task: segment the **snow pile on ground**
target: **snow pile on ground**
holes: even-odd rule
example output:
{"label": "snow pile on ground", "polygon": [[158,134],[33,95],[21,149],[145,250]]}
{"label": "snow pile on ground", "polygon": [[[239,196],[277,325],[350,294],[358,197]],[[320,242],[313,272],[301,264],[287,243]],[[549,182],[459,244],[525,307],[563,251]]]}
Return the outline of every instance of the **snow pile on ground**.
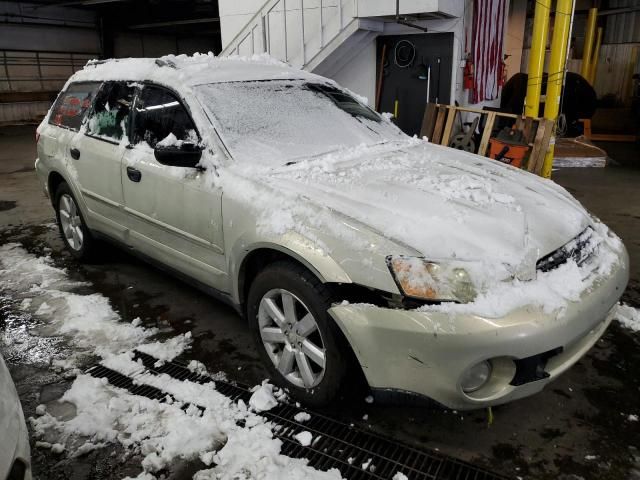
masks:
{"label": "snow pile on ground", "polygon": [[618,320],[623,326],[631,330],[636,331],[640,331],[640,310],[622,303],[618,305],[616,313],[614,318]]}
{"label": "snow pile on ground", "polygon": [[299,423],[303,423],[310,420],[311,419],[311,415],[309,413],[305,412],[299,412],[294,416],[294,420]]}
{"label": "snow pile on ground", "polygon": [[340,479],[338,471],[320,472],[307,466],[305,460],[293,459],[280,455],[281,442],[274,438],[270,426],[263,418],[249,411],[242,401],[235,403],[216,391],[213,383],[203,385],[187,381],[181,381],[167,375],[155,375],[136,362],[127,353],[105,359],[106,366],[133,378],[135,383],[155,386],[170,394],[163,402],[133,395],[89,375],[80,375],[60,400],[75,405],[76,416],[63,422],[41,409],[41,417],[30,419],[36,434],[45,441],[71,445],[71,455],[87,452],[91,447],[118,442],[131,451],[143,456],[142,466],[147,474],[157,474],[177,459],[200,459],[212,468],[199,472],[195,478],[275,478]]}
{"label": "snow pile on ground", "polygon": [[307,446],[311,445],[313,438],[313,436],[310,432],[306,431],[302,431],[295,435],[294,438],[303,446]]}
{"label": "snow pile on ground", "polygon": [[[334,480],[342,478],[337,470],[322,472],[309,467],[305,459],[292,459],[280,454],[281,441],[274,438],[270,423],[256,413],[273,407],[284,394],[266,382],[255,389],[250,409],[241,401],[233,402],[215,389],[215,375],[207,385],[179,380],[165,374],[155,374],[134,358],[134,348],[158,358],[159,363],[173,359],[190,346],[191,334],[178,335],[164,342],[149,340],[158,332],[141,326],[138,318],[130,324],[123,321],[101,294],[83,294],[72,291],[85,284],[69,280],[65,271],[54,266],[50,259],[36,257],[17,244],[0,245],[0,289],[10,291],[17,300],[22,299],[22,308],[34,314],[48,335],[63,335],[83,353],[100,354],[104,366],[132,378],[134,383],[152,386],[168,393],[162,401],[141,397],[87,374],[79,374],[68,391],[58,401],[36,407],[36,417],[30,419],[37,439],[36,446],[76,457],[117,442],[130,452],[141,456],[143,473],[137,478],[153,480],[177,459],[199,459],[209,467],[196,474],[197,479],[242,479],[246,478]],[[207,376],[202,364],[194,363],[190,367]],[[70,359],[71,366],[79,359]]]}
{"label": "snow pile on ground", "polygon": [[270,410],[279,404],[278,403],[273,394],[273,386],[265,381],[261,386],[255,389],[249,401],[249,405],[257,412],[261,412]]}
{"label": "snow pile on ground", "polygon": [[148,341],[158,331],[139,326],[138,322],[128,323],[122,322],[120,317],[112,308],[107,298],[97,293],[84,295],[76,292],[84,283],[71,281],[64,270],[54,266],[49,258],[30,255],[20,244],[11,243],[0,246],[0,287],[15,292],[17,298],[22,299],[21,307],[43,321],[42,324],[35,327],[36,332],[45,335],[64,335],[77,347],[72,358],[55,360],[63,360],[62,365],[73,368],[81,356],[97,355],[101,356],[133,349]]}
{"label": "snow pile on ground", "polygon": [[285,457],[279,454],[280,445],[279,441],[270,440],[271,432],[266,425],[262,424],[254,427],[236,430],[233,435],[229,436],[225,445],[215,456],[216,467],[198,472],[194,476],[194,480],[246,480],[253,479],[276,480],[298,480],[302,479],[319,480],[341,479],[339,472],[334,469],[324,472],[314,470],[305,465],[304,461]]}
{"label": "snow pile on ground", "polygon": [[182,353],[186,349],[190,346],[191,340],[191,332],[186,332],[185,334],[181,334],[162,342],[158,342],[148,343],[137,346],[137,350],[157,358],[160,364],[166,361],[172,360]]}

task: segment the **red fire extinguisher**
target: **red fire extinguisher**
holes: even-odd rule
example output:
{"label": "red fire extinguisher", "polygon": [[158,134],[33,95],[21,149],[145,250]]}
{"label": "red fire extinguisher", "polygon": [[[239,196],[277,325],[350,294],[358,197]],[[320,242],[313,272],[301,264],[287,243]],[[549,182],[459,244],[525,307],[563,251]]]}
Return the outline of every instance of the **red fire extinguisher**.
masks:
{"label": "red fire extinguisher", "polygon": [[472,90],[474,85],[474,68],[473,63],[471,58],[471,54],[467,54],[466,60],[464,68],[464,79],[463,86],[465,90]]}

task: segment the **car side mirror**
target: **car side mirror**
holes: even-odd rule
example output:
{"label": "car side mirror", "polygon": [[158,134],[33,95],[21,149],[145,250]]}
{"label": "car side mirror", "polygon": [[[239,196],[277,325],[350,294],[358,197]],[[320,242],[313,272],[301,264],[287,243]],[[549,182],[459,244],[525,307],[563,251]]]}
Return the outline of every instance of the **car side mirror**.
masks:
{"label": "car side mirror", "polygon": [[196,168],[202,156],[202,149],[197,145],[185,142],[180,146],[156,146],[154,153],[156,160],[163,165],[181,167]]}

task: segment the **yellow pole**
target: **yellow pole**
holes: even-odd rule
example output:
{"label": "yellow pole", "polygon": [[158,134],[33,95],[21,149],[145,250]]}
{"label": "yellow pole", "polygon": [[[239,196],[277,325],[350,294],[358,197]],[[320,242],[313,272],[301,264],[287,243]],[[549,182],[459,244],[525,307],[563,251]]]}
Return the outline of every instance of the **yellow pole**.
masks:
{"label": "yellow pole", "polygon": [[[562,89],[564,81],[565,68],[572,12],[572,0],[557,0],[554,25],[548,69],[549,72],[547,86],[544,113],[544,118],[550,120],[555,121],[559,114]],[[542,171],[542,176],[546,178],[550,178],[553,164],[554,146],[555,145],[551,144],[545,156]]]}
{"label": "yellow pole", "polygon": [[597,67],[598,65],[599,53],[601,45],[603,31],[603,27],[599,27],[597,31],[597,38],[595,46],[593,53],[592,59],[590,62],[589,83],[594,87]]}
{"label": "yellow pole", "polygon": [[551,4],[551,0],[537,0],[535,5],[534,20],[528,70],[528,76],[527,89],[525,101],[525,115],[531,117],[537,117],[539,112],[540,95],[541,89],[548,30],[550,12]]}
{"label": "yellow pole", "polygon": [[590,62],[592,54],[594,36],[597,18],[597,8],[590,8],[588,15],[585,33],[585,38],[583,52],[583,56],[580,75],[588,80],[590,71]]}

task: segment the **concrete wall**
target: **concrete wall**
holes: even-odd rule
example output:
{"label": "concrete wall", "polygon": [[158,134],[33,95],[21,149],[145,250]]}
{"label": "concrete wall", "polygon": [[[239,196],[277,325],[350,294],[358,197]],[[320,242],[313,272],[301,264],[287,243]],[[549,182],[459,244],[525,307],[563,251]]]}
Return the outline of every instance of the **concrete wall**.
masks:
{"label": "concrete wall", "polygon": [[265,2],[262,0],[244,0],[240,1],[234,0],[219,0],[219,10],[221,31],[222,47],[224,48],[249,21],[257,11]]}
{"label": "concrete wall", "polygon": [[33,102],[22,102],[0,103],[0,125],[13,125],[17,124],[38,122],[47,112],[51,104],[49,101],[37,101]]}
{"label": "concrete wall", "polygon": [[376,43],[374,39],[362,49],[358,54],[354,56],[352,61],[346,65],[343,69],[333,76],[333,79],[341,85],[353,91],[362,96],[366,97],[370,106],[374,106],[375,102],[376,78]]}
{"label": "concrete wall", "polygon": [[28,2],[5,2],[0,2],[0,16],[4,21],[0,26],[0,93],[2,97],[0,104],[0,123],[17,123],[36,120],[45,114],[57,92],[72,73],[83,66],[88,59],[98,57],[100,50],[100,42],[95,14],[91,11],[67,7],[45,6]]}
{"label": "concrete wall", "polygon": [[[89,59],[101,57],[105,50],[101,44],[100,23],[95,13],[87,9],[37,4],[38,3],[0,1],[0,36],[0,123],[16,123],[32,121],[45,114],[51,102],[69,77],[76,71],[84,66]],[[118,57],[160,56],[173,53],[208,52],[212,47],[205,37],[195,37],[168,35],[157,35],[146,33],[116,31],[112,34],[113,44],[109,54]]]}
{"label": "concrete wall", "polygon": [[91,11],[69,7],[43,6],[37,3],[9,1],[0,1],[0,17],[4,20],[0,25],[0,50],[93,53],[99,53],[99,39],[95,13]]}

